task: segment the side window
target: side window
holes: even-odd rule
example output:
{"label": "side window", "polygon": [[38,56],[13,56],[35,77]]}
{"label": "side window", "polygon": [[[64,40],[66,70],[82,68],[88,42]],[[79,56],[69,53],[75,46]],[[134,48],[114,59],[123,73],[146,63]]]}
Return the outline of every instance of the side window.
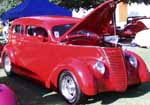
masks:
{"label": "side window", "polygon": [[40,35],[46,37],[48,37],[48,33],[47,32],[44,28],[35,26],[27,26],[26,28],[26,32],[28,36],[36,36]]}
{"label": "side window", "polygon": [[23,34],[23,25],[15,25],[13,28],[13,33],[19,34]]}

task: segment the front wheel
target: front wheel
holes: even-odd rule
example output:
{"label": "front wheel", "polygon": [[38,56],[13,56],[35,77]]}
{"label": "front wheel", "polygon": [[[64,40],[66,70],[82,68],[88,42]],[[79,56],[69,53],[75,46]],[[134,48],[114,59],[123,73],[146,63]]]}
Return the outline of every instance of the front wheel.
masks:
{"label": "front wheel", "polygon": [[5,73],[9,76],[12,75],[12,64],[10,58],[6,55],[4,55],[3,61],[3,65]]}
{"label": "front wheel", "polygon": [[68,103],[74,105],[79,104],[83,98],[83,95],[81,91],[77,81],[75,77],[72,73],[68,71],[63,71],[65,72],[61,73],[59,80],[59,90],[61,94]]}

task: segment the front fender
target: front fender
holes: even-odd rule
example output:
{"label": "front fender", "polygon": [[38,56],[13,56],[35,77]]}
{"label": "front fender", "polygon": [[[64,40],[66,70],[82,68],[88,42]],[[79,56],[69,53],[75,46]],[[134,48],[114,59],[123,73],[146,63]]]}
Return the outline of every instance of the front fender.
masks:
{"label": "front fender", "polygon": [[139,56],[133,52],[129,51],[126,51],[127,54],[131,55],[136,57],[138,61],[138,70],[139,76],[141,83],[143,82],[147,82],[148,80],[148,70],[146,65],[143,59]]}
{"label": "front fender", "polygon": [[50,87],[50,82],[54,87],[58,88],[58,83],[60,75],[63,71],[68,70],[73,73],[74,77],[75,76],[78,83],[82,92],[87,95],[95,95],[97,90],[96,91],[95,81],[94,83],[94,78],[92,70],[90,70],[87,64],[83,63],[83,62],[76,59],[69,59],[67,60],[66,60],[58,65],[53,71],[50,75],[46,83],[46,87]]}

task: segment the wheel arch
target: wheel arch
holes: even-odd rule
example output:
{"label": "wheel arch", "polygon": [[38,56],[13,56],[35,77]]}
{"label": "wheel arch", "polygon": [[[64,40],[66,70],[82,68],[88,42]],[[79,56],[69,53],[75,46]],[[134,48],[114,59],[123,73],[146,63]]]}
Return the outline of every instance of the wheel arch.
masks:
{"label": "wheel arch", "polygon": [[96,90],[95,85],[94,78],[92,70],[89,69],[88,65],[84,63],[81,61],[74,59],[70,59],[58,65],[53,71],[50,75],[47,81],[46,82],[46,87],[49,88],[50,88],[51,84],[52,85],[57,89],[58,89],[59,78],[62,72],[66,71],[70,71],[75,77],[78,83],[80,88],[81,88],[81,91],[85,94],[90,95],[94,95],[96,94]]}
{"label": "wheel arch", "polygon": [[13,51],[9,51],[9,52],[6,50],[4,50],[1,55],[1,59],[2,61],[1,61],[3,65],[3,61],[5,55],[6,56],[7,55],[11,60],[11,62],[15,63],[16,62],[15,59]]}
{"label": "wheel arch", "polygon": [[135,56],[138,61],[139,65],[138,63],[138,70],[140,78],[140,81],[143,82],[147,82],[148,80],[148,69],[144,61],[140,56],[135,53],[131,51],[126,51],[126,53],[131,55]]}

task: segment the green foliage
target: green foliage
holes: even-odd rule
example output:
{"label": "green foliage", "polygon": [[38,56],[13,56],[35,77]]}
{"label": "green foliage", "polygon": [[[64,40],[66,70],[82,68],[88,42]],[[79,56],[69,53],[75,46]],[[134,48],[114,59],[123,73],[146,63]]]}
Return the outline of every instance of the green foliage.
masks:
{"label": "green foliage", "polygon": [[[65,7],[69,9],[75,9],[73,8],[78,9],[80,7],[82,7],[86,9],[92,8],[105,1],[107,0],[49,0],[49,1],[59,5]],[[22,1],[24,0],[0,0],[0,14],[6,11],[11,8],[15,7],[17,5]],[[140,3],[144,2],[146,4],[150,4],[150,0],[122,0],[125,1],[127,3],[133,3],[137,2],[135,3]],[[36,0],[35,1],[36,3]]]}
{"label": "green foliage", "polygon": [[70,9],[75,9],[73,8],[78,9],[80,7],[87,9],[92,8],[105,1],[106,0],[50,0],[50,1],[59,5]]}
{"label": "green foliage", "polygon": [[[69,9],[75,9],[73,8],[78,9],[80,7],[82,7],[86,9],[92,8],[96,6],[105,1],[107,0],[49,0],[49,1],[59,5],[65,7]],[[126,3],[130,3],[128,4],[135,3],[141,3],[150,4],[150,0],[121,0],[125,2]]]}
{"label": "green foliage", "polygon": [[4,12],[5,12],[11,8],[13,8],[21,2],[23,0],[0,0],[1,5],[0,6],[1,6],[0,13],[0,14]]}
{"label": "green foliage", "polygon": [[123,0],[126,2],[130,4],[133,3],[143,3],[147,5],[150,4],[150,0]]}

